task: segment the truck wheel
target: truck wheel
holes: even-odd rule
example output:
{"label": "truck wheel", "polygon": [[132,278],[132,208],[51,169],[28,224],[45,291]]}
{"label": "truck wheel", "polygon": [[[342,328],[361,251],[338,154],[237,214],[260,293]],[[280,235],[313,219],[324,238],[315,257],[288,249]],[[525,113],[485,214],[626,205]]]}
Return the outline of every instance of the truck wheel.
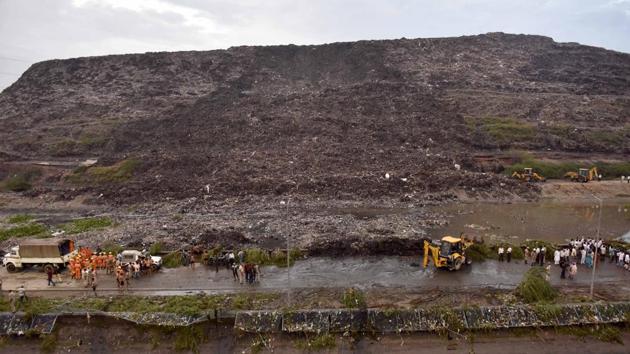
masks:
{"label": "truck wheel", "polygon": [[12,263],[8,263],[6,266],[7,271],[11,273],[17,272],[17,267]]}
{"label": "truck wheel", "polygon": [[44,273],[48,273],[49,269],[50,270],[54,273],[55,271],[55,267],[51,264],[46,264],[43,268]]}
{"label": "truck wheel", "polygon": [[460,270],[463,263],[463,259],[460,257],[455,260],[454,266],[454,270]]}

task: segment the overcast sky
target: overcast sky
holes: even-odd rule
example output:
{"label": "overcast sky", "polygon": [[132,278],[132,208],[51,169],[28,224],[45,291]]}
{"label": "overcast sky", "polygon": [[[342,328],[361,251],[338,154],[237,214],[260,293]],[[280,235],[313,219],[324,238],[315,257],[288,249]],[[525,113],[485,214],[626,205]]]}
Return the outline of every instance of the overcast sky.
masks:
{"label": "overcast sky", "polygon": [[237,45],[292,44],[314,44],[365,39],[374,39],[457,36],[498,31],[513,33],[542,34],[563,42],[578,42],[630,53],[630,0],[416,0],[130,0],[0,0],[0,90],[14,82],[32,63],[46,59],[155,51],[201,50],[224,48]]}

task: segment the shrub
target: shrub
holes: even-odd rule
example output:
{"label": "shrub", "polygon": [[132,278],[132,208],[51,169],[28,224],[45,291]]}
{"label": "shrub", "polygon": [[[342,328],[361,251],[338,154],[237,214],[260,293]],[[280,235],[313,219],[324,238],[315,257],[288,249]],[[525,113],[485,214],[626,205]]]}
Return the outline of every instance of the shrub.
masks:
{"label": "shrub", "polygon": [[536,247],[542,247],[544,246],[546,250],[545,255],[545,259],[548,260],[552,260],[556,249],[555,245],[547,241],[539,240],[529,240],[522,243],[522,246],[527,247],[531,250],[532,250]]}
{"label": "shrub", "polygon": [[[286,251],[280,250],[276,250],[270,253],[269,251],[257,248],[250,248],[245,250],[245,260],[248,262],[263,266],[266,265],[274,265],[278,267],[287,267],[287,256]],[[292,266],[297,258],[302,257],[301,251],[293,248],[290,252],[289,261],[289,265]]]}
{"label": "shrub", "polygon": [[546,273],[544,268],[536,266],[529,269],[525,274],[523,279],[516,289],[516,295],[520,297],[524,301],[528,303],[542,302],[545,301],[549,302],[555,300],[558,295],[557,289],[556,291],[545,278]]}
{"label": "shrub", "polygon": [[41,175],[41,170],[38,168],[27,168],[14,173],[8,175],[0,184],[0,190],[3,190],[16,192],[20,192],[32,189],[32,183],[35,179]]}
{"label": "shrub", "polygon": [[348,288],[344,293],[341,300],[342,304],[347,308],[362,308],[362,309],[367,307],[365,296],[362,291],[354,288]]}
{"label": "shrub", "polygon": [[87,218],[74,220],[61,226],[61,228],[69,234],[75,234],[108,227],[114,224],[111,219],[107,217],[95,217],[93,218]]}
{"label": "shrub", "polygon": [[156,255],[162,252],[163,248],[163,244],[161,242],[157,242],[153,244],[152,244],[149,250],[149,254],[154,255]]}
{"label": "shrub", "polygon": [[101,245],[101,250],[106,253],[111,253],[114,255],[116,255],[120,253],[124,250],[124,247],[120,245],[110,241],[107,241]]}
{"label": "shrub", "polygon": [[465,252],[466,253],[466,257],[475,262],[482,262],[488,259],[497,259],[498,257],[495,251],[483,243],[475,243],[468,247]]}
{"label": "shrub", "polygon": [[162,258],[163,266],[166,268],[176,268],[182,266],[183,262],[182,261],[182,254],[180,250],[169,253]]}

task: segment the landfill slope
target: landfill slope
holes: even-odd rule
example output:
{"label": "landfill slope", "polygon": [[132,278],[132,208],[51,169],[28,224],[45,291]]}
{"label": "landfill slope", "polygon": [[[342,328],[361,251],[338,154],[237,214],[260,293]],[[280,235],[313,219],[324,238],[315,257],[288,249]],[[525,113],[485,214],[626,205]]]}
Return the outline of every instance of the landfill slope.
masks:
{"label": "landfill slope", "polygon": [[556,152],[630,154],[630,55],[572,43],[557,43],[548,37],[494,33],[453,38],[365,41],[308,46],[237,47],[226,50],[118,55],[47,61],[35,64],[0,95],[0,179],[10,174],[19,161],[46,160],[80,160],[96,157],[101,167],[132,159],[137,163],[126,178],[67,178],[67,173],[46,173],[32,194],[54,191],[67,199],[88,192],[116,202],[156,201],[205,195],[210,199],[291,194],[338,199],[373,199],[385,196],[404,199],[424,199],[428,194],[447,199],[461,191],[501,197],[513,194],[529,198],[538,193],[538,188],[522,185],[499,176],[481,174],[472,155],[497,149],[552,150]]}

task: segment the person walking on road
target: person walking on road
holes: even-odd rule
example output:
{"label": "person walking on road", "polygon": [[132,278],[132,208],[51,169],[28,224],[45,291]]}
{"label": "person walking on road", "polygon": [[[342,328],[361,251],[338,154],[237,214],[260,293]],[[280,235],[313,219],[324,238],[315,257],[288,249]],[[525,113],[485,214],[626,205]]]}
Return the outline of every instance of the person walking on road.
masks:
{"label": "person walking on road", "polygon": [[540,250],[540,266],[543,266],[545,261],[546,252],[546,248],[543,246]]}
{"label": "person walking on road", "polygon": [[56,285],[54,281],[53,280],[54,270],[51,268],[53,267],[48,267],[46,270],[48,285],[49,286],[54,286]]}
{"label": "person walking on road", "polygon": [[559,264],[561,268],[561,273],[560,277],[561,279],[565,279],[566,277],[566,273],[568,265],[564,259],[562,259],[559,263]]}
{"label": "person walking on road", "polygon": [[572,262],[569,268],[569,279],[574,280],[576,276],[577,272],[577,264],[574,262]]}
{"label": "person walking on road", "polygon": [[530,256],[530,251],[528,247],[525,247],[524,254],[524,263],[527,264],[528,264],[528,263]]}
{"label": "person walking on road", "polygon": [[512,253],[512,249],[509,245],[506,252],[507,260],[508,263],[511,262]]}
{"label": "person walking on road", "polygon": [[499,262],[503,262],[504,260],[504,248],[501,246],[499,246],[498,251],[498,260]]}
{"label": "person walking on road", "polygon": [[23,284],[17,289],[18,302],[20,306],[21,306],[27,302],[28,301],[28,297],[27,297],[25,288]]}

